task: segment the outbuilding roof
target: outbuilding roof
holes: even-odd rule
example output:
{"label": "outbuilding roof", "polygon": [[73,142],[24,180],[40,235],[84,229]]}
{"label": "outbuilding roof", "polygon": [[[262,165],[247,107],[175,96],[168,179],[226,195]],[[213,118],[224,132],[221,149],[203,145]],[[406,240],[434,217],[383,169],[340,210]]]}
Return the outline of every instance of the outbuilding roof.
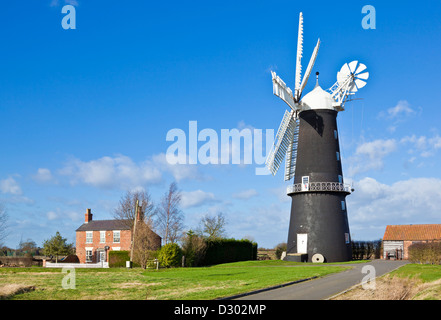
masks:
{"label": "outbuilding roof", "polygon": [[409,240],[413,241],[436,240],[441,240],[441,224],[418,224],[414,225],[387,225],[386,230],[384,234],[383,240]]}

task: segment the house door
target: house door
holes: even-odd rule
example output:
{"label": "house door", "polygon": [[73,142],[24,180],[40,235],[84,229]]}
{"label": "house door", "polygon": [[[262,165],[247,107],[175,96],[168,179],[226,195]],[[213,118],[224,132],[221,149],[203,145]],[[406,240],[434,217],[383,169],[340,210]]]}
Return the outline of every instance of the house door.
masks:
{"label": "house door", "polygon": [[99,251],[98,258],[98,262],[105,262],[106,260],[106,254],[105,256],[106,252],[104,251]]}
{"label": "house door", "polygon": [[307,253],[307,234],[297,234],[297,253]]}

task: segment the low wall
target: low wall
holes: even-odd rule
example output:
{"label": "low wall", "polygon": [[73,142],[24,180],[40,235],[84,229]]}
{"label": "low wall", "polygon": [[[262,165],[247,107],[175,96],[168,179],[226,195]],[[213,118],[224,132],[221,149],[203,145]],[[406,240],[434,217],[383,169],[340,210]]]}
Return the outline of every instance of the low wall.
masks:
{"label": "low wall", "polygon": [[109,268],[108,263],[109,262],[89,263],[61,263],[45,262],[43,266],[47,268]]}

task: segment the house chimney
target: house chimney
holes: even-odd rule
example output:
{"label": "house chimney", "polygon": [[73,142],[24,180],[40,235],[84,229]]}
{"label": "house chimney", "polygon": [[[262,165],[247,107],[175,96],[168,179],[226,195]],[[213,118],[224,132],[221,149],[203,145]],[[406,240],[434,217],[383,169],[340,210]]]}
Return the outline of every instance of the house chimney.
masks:
{"label": "house chimney", "polygon": [[137,206],[137,211],[136,218],[137,222],[141,221],[141,206]]}
{"label": "house chimney", "polygon": [[87,211],[85,215],[85,223],[89,223],[87,222],[92,221],[92,216],[93,216],[91,212],[91,209],[87,209]]}

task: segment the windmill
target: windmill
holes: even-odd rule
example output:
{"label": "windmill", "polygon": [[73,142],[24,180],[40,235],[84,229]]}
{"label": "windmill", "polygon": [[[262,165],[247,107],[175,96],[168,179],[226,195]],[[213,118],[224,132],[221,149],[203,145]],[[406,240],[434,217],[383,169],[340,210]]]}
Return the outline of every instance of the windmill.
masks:
{"label": "windmill", "polygon": [[300,13],[299,20],[294,93],[276,73],[272,71],[273,93],[284,101],[291,108],[285,112],[276,135],[275,140],[266,160],[266,165],[273,175],[277,173],[281,164],[285,158],[285,169],[284,180],[288,181],[294,178],[294,184],[288,187],[287,193],[292,199],[291,216],[288,236],[286,260],[322,262],[343,261],[351,259],[350,237],[345,198],[351,191],[343,182],[336,117],[338,112],[343,110],[346,102],[352,100],[352,96],[366,84],[369,74],[365,65],[356,61],[345,63],[337,74],[337,80],[329,89],[324,90],[319,86],[317,73],[317,83],[314,89],[302,97],[306,85],[317,57],[320,44],[319,38],[302,79],[301,74],[302,69],[301,62],[303,51],[303,14]]}

